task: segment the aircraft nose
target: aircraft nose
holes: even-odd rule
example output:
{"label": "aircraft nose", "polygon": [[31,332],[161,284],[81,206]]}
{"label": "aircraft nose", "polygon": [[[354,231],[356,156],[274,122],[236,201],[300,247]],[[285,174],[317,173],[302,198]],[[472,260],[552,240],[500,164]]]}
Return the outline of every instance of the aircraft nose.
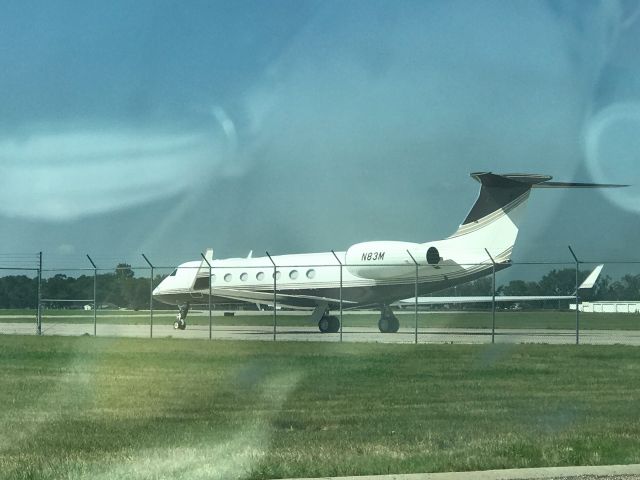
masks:
{"label": "aircraft nose", "polygon": [[160,296],[165,291],[164,284],[165,283],[163,279],[153,290],[152,293],[153,296]]}

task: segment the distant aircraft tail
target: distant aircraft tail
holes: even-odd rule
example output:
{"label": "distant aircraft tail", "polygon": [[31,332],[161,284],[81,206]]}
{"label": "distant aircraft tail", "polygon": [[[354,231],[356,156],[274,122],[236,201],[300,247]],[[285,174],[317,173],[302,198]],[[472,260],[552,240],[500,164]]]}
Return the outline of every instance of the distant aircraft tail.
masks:
{"label": "distant aircraft tail", "polygon": [[496,174],[489,172],[475,172],[470,175],[481,184],[479,196],[463,222],[456,231],[449,239],[456,246],[456,250],[465,251],[476,255],[486,248],[491,254],[496,262],[505,262],[509,259],[518,234],[518,227],[522,218],[529,195],[532,188],[593,188],[622,187],[627,185],[565,182],[551,182],[552,177],[547,175],[529,174]]}

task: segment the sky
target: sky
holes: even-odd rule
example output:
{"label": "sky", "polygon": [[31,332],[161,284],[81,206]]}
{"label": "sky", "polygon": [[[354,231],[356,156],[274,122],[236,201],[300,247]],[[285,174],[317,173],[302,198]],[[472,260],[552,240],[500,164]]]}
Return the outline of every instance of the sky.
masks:
{"label": "sky", "polygon": [[0,214],[0,254],[44,253],[46,267],[86,267],[89,253],[100,267],[111,268],[121,261],[144,266],[143,252],[157,265],[169,266],[193,259],[210,246],[216,259],[254,255],[344,250],[354,243],[371,240],[427,241],[444,238],[456,230],[477,196],[478,186],[468,175],[475,171],[553,174],[555,180],[629,183],[631,188],[607,191],[534,190],[513,257],[514,261],[569,261],[568,243],[586,260],[640,260],[637,247],[640,230],[640,64],[636,59],[640,38],[639,1],[448,1],[143,1],[29,1],[0,3]]}

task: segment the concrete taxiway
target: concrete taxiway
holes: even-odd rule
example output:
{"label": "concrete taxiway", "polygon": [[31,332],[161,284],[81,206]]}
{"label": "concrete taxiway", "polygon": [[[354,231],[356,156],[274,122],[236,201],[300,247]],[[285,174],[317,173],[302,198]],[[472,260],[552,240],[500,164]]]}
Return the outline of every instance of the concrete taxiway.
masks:
{"label": "concrete taxiway", "polygon": [[[171,324],[154,324],[152,331],[150,325],[110,324],[98,324],[96,330],[97,336],[119,337],[143,337],[166,338],[209,339],[209,326],[197,325],[189,325],[186,330],[175,330]],[[557,344],[576,344],[576,330],[542,329],[496,329],[494,342],[511,344],[526,343]],[[418,331],[418,343],[452,343],[475,344],[491,343],[491,330],[479,328],[458,328],[454,329],[424,328]],[[414,329],[402,329],[396,334],[381,334],[376,327],[344,327],[341,341],[350,342],[397,343],[415,343],[415,333]],[[274,341],[273,326],[218,326],[214,325],[211,330],[211,338],[223,340],[255,340]],[[640,345],[640,330],[581,330],[578,342],[585,344],[609,344]],[[341,333],[321,334],[315,326],[303,327],[284,327],[277,327],[275,337],[279,341],[312,341],[335,342],[340,341]],[[49,323],[43,325],[42,334],[69,336],[94,335],[94,323],[80,324],[76,323]],[[28,335],[36,333],[34,323],[0,323],[0,334],[11,334]]]}
{"label": "concrete taxiway", "polygon": [[354,476],[342,477],[322,477],[302,479],[286,479],[290,480],[531,480],[535,479],[558,480],[640,480],[640,465],[636,464],[626,465],[582,466],[531,468],[496,470],[461,472],[402,474]]}

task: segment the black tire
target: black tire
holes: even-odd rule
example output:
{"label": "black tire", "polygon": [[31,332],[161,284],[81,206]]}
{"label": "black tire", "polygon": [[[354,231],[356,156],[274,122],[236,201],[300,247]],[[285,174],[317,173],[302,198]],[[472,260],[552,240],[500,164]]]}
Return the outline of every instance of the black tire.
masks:
{"label": "black tire", "polygon": [[390,332],[389,327],[390,329],[390,318],[386,316],[382,315],[384,316],[381,316],[378,323],[379,329],[381,333],[388,333]]}
{"label": "black tire", "polygon": [[324,316],[318,321],[318,326],[321,333],[326,333],[330,332],[331,323],[330,318],[332,317]]}
{"label": "black tire", "polygon": [[399,329],[399,321],[397,317],[393,316],[391,319],[389,333],[396,333]]}
{"label": "black tire", "polygon": [[330,326],[329,328],[329,332],[331,333],[335,333],[339,332],[340,328],[340,319],[334,316],[330,316],[329,318],[328,316]]}
{"label": "black tire", "polygon": [[397,318],[393,315],[382,315],[379,320],[378,324],[380,332],[385,333],[396,333],[399,328],[399,322]]}

